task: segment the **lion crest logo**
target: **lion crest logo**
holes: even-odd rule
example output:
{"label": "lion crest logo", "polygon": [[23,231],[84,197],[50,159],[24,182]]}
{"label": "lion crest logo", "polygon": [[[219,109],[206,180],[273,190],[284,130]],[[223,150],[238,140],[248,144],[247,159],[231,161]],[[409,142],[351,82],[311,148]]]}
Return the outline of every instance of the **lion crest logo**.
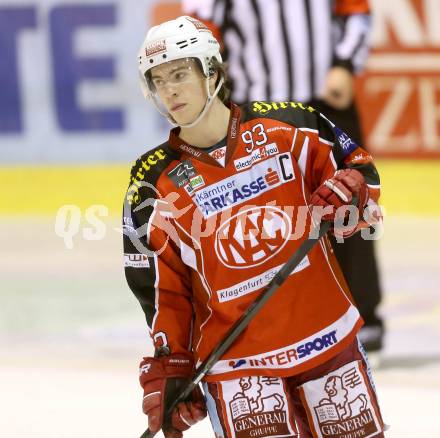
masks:
{"label": "lion crest logo", "polygon": [[279,378],[267,377],[250,377],[243,377],[239,379],[239,384],[241,391],[235,394],[230,404],[233,417],[237,418],[243,415],[254,414],[269,411],[280,411],[284,409],[285,405],[285,401],[281,394],[281,384]]}
{"label": "lion crest logo", "polygon": [[[330,420],[345,420],[365,411],[368,406],[368,401],[366,395],[362,393],[351,399],[350,400],[348,388],[353,388],[362,383],[361,378],[355,368],[351,368],[340,376],[335,375],[328,377],[324,385],[324,389],[328,396],[328,398],[323,398],[315,409],[325,406],[328,413],[332,412]],[[334,409],[329,409],[330,405]]]}

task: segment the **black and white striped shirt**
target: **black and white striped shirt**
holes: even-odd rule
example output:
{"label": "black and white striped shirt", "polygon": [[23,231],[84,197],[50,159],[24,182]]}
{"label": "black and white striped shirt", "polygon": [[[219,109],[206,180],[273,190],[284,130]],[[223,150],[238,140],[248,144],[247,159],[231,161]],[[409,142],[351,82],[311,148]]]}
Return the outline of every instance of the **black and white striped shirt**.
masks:
{"label": "black and white striped shirt", "polygon": [[321,97],[327,72],[332,65],[342,65],[355,72],[362,69],[368,53],[368,35],[370,27],[370,15],[363,13],[340,16],[334,14],[334,1],[330,0],[183,0],[183,11],[188,14],[194,14],[205,20],[213,22],[221,31],[225,48],[225,56],[228,63],[228,71],[233,87],[232,99],[240,103],[255,100],[292,100],[305,102]]}

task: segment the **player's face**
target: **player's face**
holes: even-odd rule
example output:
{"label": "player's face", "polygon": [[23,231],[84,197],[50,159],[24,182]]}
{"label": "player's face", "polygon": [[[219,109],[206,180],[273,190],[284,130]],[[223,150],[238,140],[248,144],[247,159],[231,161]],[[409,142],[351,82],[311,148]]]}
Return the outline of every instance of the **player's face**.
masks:
{"label": "player's face", "polygon": [[158,99],[178,124],[184,124],[191,123],[201,112],[205,104],[207,96],[205,81],[196,60],[187,58],[186,59],[171,61],[155,67],[151,71],[151,85]]}

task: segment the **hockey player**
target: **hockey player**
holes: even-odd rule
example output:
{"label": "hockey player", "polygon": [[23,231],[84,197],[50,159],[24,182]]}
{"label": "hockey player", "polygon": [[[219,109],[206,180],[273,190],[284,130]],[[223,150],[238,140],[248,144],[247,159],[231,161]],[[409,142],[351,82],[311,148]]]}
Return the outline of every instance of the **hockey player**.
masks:
{"label": "hockey player", "polygon": [[175,127],[166,142],[142,155],[134,164],[124,206],[124,243],[126,278],[144,311],[155,348],[155,357],[144,357],[140,365],[140,382],[144,392],[143,407],[152,433],[162,429],[167,437],[176,437],[206,415],[206,405],[216,437],[297,436],[299,431],[301,437],[383,436],[383,423],[366,358],[356,336],[362,322],[326,238],[314,247],[226,353],[213,367],[203,381],[204,398],[199,388],[194,391],[190,400],[180,403],[169,418],[163,418],[166,408],[232,325],[306,238],[311,228],[313,210],[320,210],[325,220],[333,220],[338,208],[345,210],[356,200],[359,218],[345,237],[374,222],[372,213],[379,196],[379,179],[371,157],[338,128],[312,108],[295,102],[252,102],[239,107],[229,101],[218,42],[200,21],[185,16],[151,28],[138,54],[143,92]]}

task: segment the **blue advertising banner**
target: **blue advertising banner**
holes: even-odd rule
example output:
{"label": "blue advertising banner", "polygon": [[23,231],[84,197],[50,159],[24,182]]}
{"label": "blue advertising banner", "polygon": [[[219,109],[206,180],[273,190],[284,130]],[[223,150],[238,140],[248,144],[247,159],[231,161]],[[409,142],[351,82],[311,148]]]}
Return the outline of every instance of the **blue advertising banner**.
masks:
{"label": "blue advertising banner", "polygon": [[150,10],[155,2],[130,0],[0,0],[0,164],[109,162],[131,160],[144,151],[155,146],[164,140],[168,126],[140,93],[137,68],[137,53],[149,26]]}

